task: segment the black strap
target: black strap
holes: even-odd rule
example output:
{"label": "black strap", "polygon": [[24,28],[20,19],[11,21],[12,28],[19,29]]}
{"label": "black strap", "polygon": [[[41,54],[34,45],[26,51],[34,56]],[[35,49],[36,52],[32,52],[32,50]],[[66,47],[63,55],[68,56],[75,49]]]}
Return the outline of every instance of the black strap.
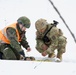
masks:
{"label": "black strap", "polygon": [[43,38],[47,35],[50,30],[55,26],[53,25],[49,28],[50,29],[45,32],[47,33],[45,33]]}

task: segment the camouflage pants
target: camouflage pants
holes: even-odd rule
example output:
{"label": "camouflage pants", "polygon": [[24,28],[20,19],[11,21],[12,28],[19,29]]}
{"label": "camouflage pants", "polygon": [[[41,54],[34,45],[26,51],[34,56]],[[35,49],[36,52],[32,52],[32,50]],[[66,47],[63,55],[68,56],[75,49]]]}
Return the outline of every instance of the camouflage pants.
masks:
{"label": "camouflage pants", "polygon": [[1,51],[0,53],[0,59],[2,59],[2,57],[3,53]]}
{"label": "camouflage pants", "polygon": [[4,45],[0,45],[0,52],[4,54],[2,54],[2,59],[11,60],[16,60],[17,59],[12,49],[8,46]]}

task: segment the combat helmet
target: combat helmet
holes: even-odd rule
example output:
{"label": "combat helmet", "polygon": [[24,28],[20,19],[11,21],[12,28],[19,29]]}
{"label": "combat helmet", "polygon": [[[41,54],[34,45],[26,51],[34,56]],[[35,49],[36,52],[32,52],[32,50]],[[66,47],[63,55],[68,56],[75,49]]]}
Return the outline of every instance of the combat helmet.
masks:
{"label": "combat helmet", "polygon": [[46,28],[47,24],[48,24],[46,20],[44,19],[38,19],[35,23],[35,28],[38,30],[45,28]]}
{"label": "combat helmet", "polygon": [[21,24],[27,28],[31,27],[30,26],[30,21],[27,17],[23,16],[21,17],[16,21],[20,24]]}

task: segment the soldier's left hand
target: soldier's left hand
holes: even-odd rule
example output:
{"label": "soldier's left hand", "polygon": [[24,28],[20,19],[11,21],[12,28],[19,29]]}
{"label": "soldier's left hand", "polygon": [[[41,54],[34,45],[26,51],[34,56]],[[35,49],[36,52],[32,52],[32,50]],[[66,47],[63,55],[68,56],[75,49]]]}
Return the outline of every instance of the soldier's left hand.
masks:
{"label": "soldier's left hand", "polygon": [[27,52],[30,52],[31,50],[31,48],[29,46],[27,49]]}
{"label": "soldier's left hand", "polygon": [[42,56],[46,56],[47,54],[47,52],[45,50],[43,53],[42,51]]}

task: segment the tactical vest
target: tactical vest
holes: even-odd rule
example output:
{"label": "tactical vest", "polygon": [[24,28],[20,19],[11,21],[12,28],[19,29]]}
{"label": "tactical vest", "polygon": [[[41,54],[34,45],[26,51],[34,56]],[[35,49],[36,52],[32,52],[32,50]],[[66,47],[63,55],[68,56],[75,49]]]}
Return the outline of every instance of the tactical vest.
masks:
{"label": "tactical vest", "polygon": [[21,40],[19,33],[16,26],[16,23],[15,23],[13,24],[12,24],[8,26],[1,30],[0,31],[0,43],[5,43],[10,44],[10,41],[7,36],[6,29],[9,27],[11,27],[15,29],[16,31],[17,36],[18,40],[19,43]]}

